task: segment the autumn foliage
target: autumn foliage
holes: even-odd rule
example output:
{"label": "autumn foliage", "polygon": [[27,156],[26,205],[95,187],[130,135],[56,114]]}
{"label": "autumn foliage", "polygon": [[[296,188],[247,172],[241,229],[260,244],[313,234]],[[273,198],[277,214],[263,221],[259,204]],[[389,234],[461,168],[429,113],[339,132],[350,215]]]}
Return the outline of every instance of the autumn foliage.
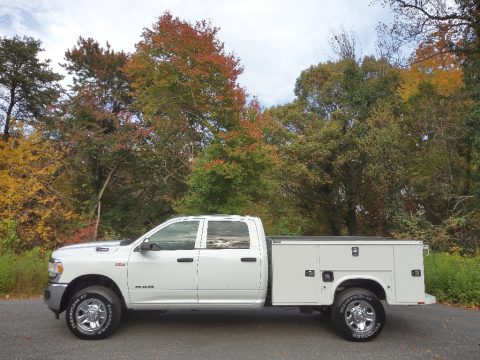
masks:
{"label": "autumn foliage", "polygon": [[2,221],[0,228],[3,239],[8,238],[8,231],[14,232],[15,236],[10,237],[10,244],[0,244],[6,250],[13,250],[17,251],[38,246],[50,248],[60,245],[63,241],[70,224],[78,218],[58,189],[57,179],[64,165],[64,155],[52,143],[43,140],[39,134],[35,133],[26,138],[11,139],[6,143],[0,141],[0,182],[1,186],[0,207],[0,217]]}
{"label": "autumn foliage", "polygon": [[[266,108],[243,89],[238,80],[243,70],[237,55],[226,51],[219,30],[206,21],[189,22],[165,13],[143,31],[133,53],[126,53],[83,36],[65,52],[63,67],[73,82],[61,92],[59,78],[46,62],[39,62],[40,43],[29,38],[0,42],[0,69],[6,69],[0,76],[0,114],[6,140],[0,141],[0,254],[39,247],[46,248],[104,238],[133,238],[176,214],[233,213],[261,216],[268,233],[320,235],[376,235],[424,239],[437,249],[468,253],[478,251],[480,228],[480,150],[480,85],[475,32],[463,36],[449,23],[433,27],[422,37],[407,66],[398,66],[391,58],[371,56],[357,58],[349,36],[340,36],[339,58],[310,66],[298,75],[292,102]],[[28,58],[40,74],[18,92],[11,107],[8,97],[8,66],[13,50]],[[21,95],[27,90],[42,95],[36,98]],[[390,4],[416,3],[391,0]],[[25,74],[14,74],[17,79],[25,79]]]}

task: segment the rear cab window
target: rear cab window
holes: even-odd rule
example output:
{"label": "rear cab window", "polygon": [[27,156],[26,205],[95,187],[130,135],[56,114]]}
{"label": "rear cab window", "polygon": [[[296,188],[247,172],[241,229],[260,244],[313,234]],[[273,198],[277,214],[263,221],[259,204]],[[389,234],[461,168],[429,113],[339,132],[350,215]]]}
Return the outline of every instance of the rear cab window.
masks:
{"label": "rear cab window", "polygon": [[206,249],[250,249],[250,240],[249,229],[247,223],[242,221],[220,221],[210,220],[208,224],[206,242]]}

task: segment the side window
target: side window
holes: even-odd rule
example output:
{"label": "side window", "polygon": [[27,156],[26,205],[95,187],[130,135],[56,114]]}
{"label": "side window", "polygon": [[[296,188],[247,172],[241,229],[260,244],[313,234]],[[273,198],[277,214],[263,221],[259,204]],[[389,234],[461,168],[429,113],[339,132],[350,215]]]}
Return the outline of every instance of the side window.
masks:
{"label": "side window", "polygon": [[248,249],[250,246],[250,241],[248,227],[245,222],[237,221],[208,221],[207,238],[207,243],[206,245],[207,249]]}
{"label": "side window", "polygon": [[183,221],[174,223],[163,228],[151,235],[149,239],[150,243],[154,243],[159,246],[153,249],[156,250],[194,250],[199,225],[199,221]]}

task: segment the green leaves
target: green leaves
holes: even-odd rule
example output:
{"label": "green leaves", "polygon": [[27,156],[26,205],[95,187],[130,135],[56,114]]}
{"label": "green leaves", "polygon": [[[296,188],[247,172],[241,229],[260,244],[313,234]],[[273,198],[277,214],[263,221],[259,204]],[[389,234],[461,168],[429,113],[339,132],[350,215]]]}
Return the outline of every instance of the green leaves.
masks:
{"label": "green leaves", "polygon": [[[386,200],[389,191],[383,189],[382,180],[383,174],[378,167],[373,166],[382,152],[379,147],[385,148],[383,137],[379,136],[378,129],[392,126],[391,119],[399,107],[399,99],[396,91],[399,81],[398,72],[384,61],[367,57],[361,62],[349,59],[332,62],[312,67],[302,73],[297,81],[296,88],[297,100],[288,106],[271,109],[274,118],[281,122],[286,131],[283,133],[284,139],[279,141],[280,152],[287,165],[284,169],[285,187],[292,197],[297,199],[299,206],[305,209],[314,222],[310,231],[317,233],[329,233],[338,235],[346,229],[350,235],[359,232],[377,232],[385,219],[385,211],[377,206],[378,201]],[[382,160],[388,163],[389,159],[384,156]]]}
{"label": "green leaves", "polygon": [[38,57],[41,50],[41,41],[28,37],[20,38],[16,36],[11,38],[4,37],[0,38],[0,106],[1,112],[0,123],[3,127],[3,140],[7,141],[10,134],[10,128],[15,125],[12,121],[19,120],[32,125],[46,116],[51,110],[60,93],[60,87],[58,82],[63,77],[52,71],[49,66],[49,61],[40,61]]}

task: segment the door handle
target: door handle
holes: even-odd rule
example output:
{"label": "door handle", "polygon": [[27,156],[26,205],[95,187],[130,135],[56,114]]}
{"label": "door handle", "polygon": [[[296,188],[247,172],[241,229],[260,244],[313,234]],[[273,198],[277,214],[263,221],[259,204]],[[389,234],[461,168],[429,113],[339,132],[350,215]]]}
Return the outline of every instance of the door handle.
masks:
{"label": "door handle", "polygon": [[193,258],[177,258],[177,262],[193,262]]}
{"label": "door handle", "polygon": [[257,258],[251,257],[244,257],[246,258],[241,258],[241,262],[256,262],[257,260]]}

